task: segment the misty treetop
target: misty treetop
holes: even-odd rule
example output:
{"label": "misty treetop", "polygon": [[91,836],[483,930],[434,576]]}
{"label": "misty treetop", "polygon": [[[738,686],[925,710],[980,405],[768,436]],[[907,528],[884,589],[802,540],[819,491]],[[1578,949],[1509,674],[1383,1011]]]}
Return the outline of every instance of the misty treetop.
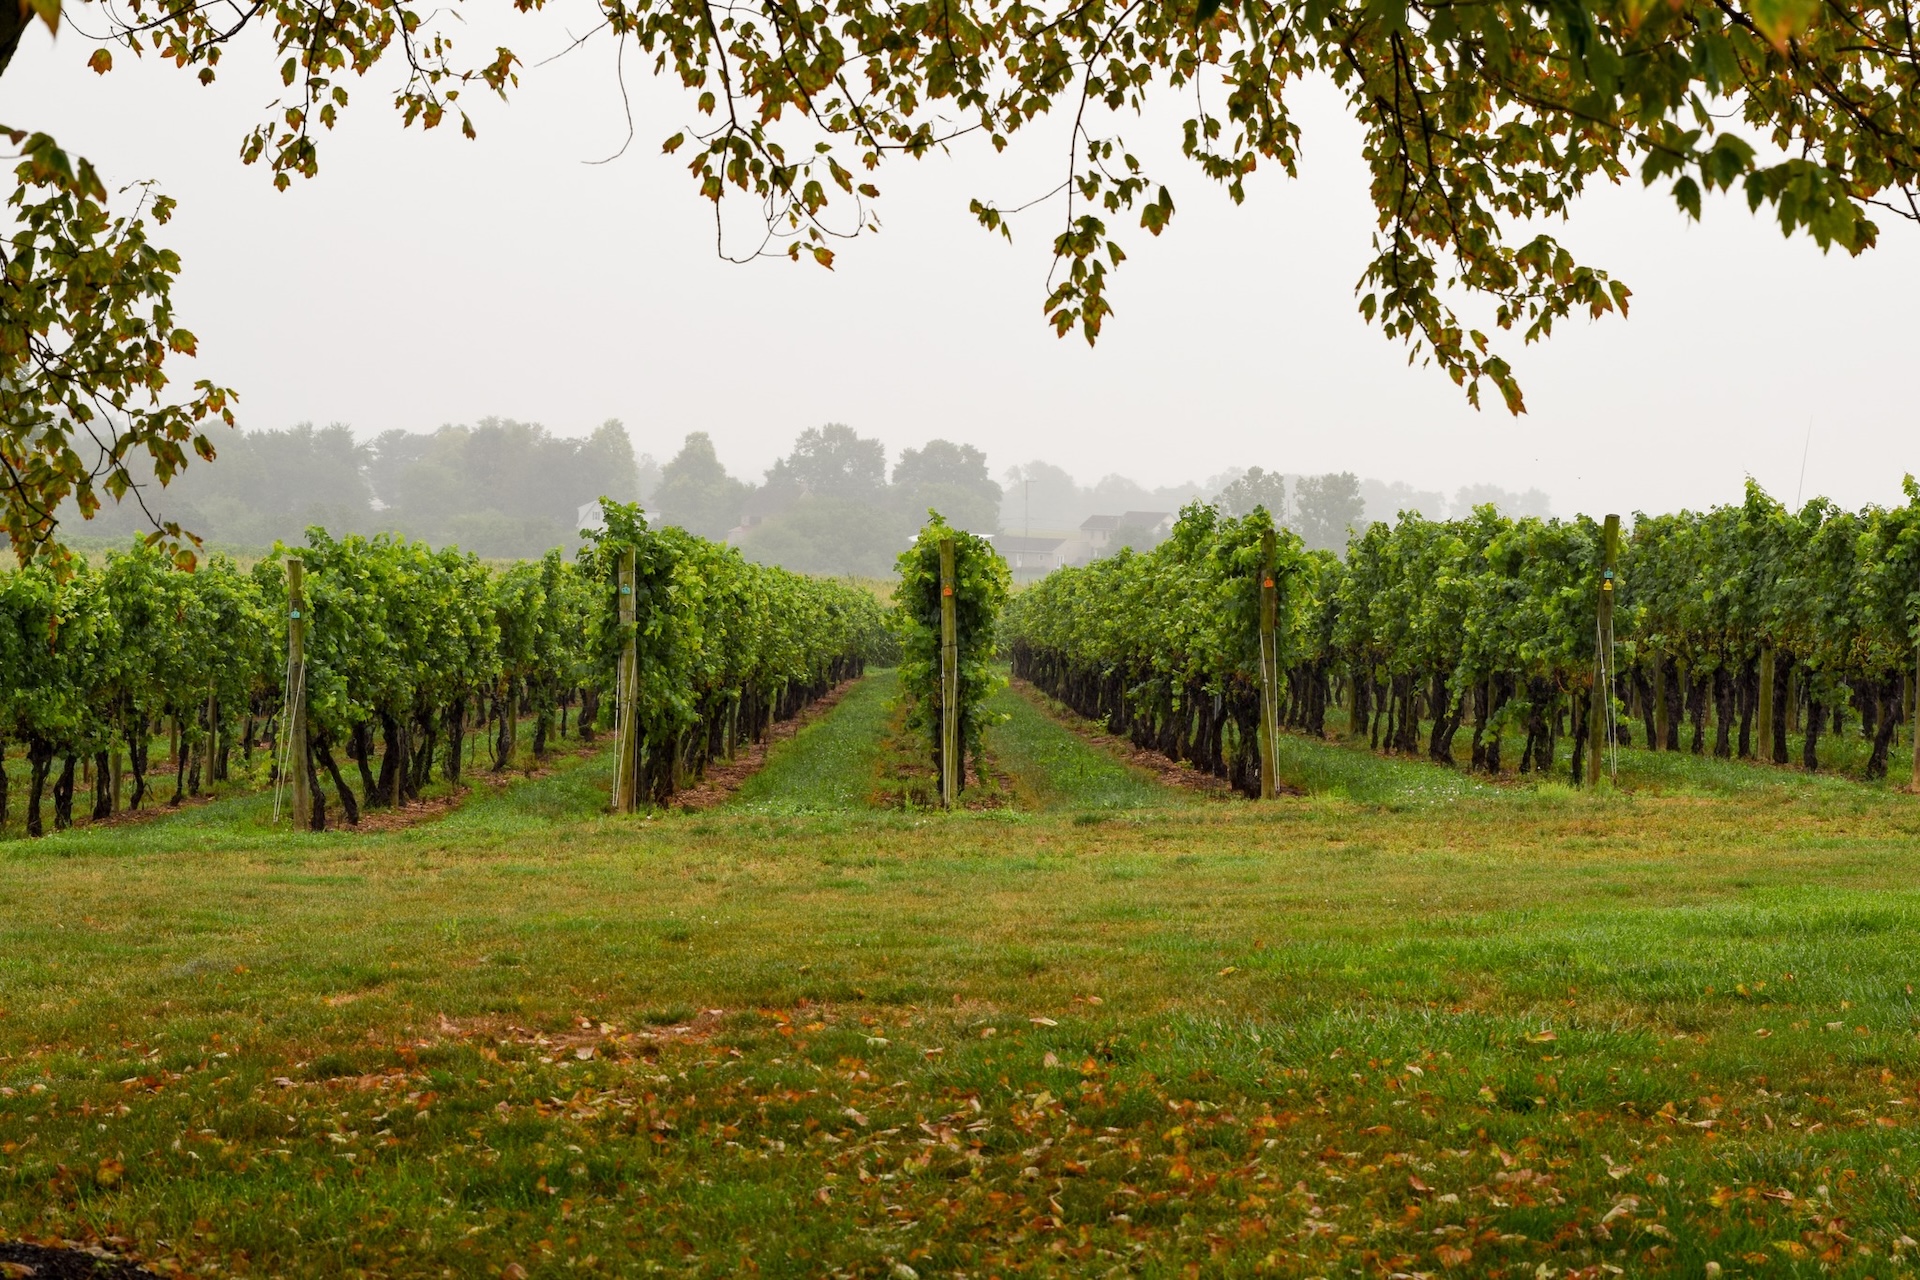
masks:
{"label": "misty treetop", "polygon": [[1291,524],[1300,534],[1308,550],[1336,550],[1345,546],[1350,531],[1365,523],[1365,506],[1358,479],[1351,473],[1302,477],[1295,490]]}
{"label": "misty treetop", "polygon": [[664,465],[653,502],[661,519],[706,537],[730,539],[751,558],[802,572],[891,577],[898,554],[925,522],[929,508],[940,510],[955,527],[990,536],[999,528],[1001,488],[990,476],[985,454],[977,447],[937,439],[903,452],[889,475],[887,446],[877,437],[864,437],[845,424],[831,423],[801,431],[789,452],[775,461],[757,486],[728,474],[706,432],[689,433],[680,451]]}
{"label": "misty treetop", "polygon": [[654,493],[653,503],[665,520],[704,538],[721,538],[741,521],[753,486],[730,475],[720,461],[708,432],[696,430],[687,436],[681,450],[661,468],[659,483]]}
{"label": "misty treetop", "polygon": [[822,427],[802,430],[789,454],[777,460],[767,473],[766,486],[772,490],[785,490],[797,495],[869,501],[880,496],[887,484],[887,452],[884,443],[876,438],[863,438],[844,424],[830,423]]}
{"label": "misty treetop", "polygon": [[938,509],[957,527],[978,530],[998,527],[1004,493],[1002,486],[991,478],[984,453],[974,446],[933,439],[921,449],[904,449],[893,473],[893,482],[905,505],[923,516],[928,509]]}
{"label": "misty treetop", "polygon": [[1259,467],[1253,467],[1221,488],[1214,501],[1223,515],[1233,517],[1250,515],[1256,508],[1282,513],[1286,512],[1286,492],[1285,477],[1279,473],[1267,471]]}
{"label": "misty treetop", "polygon": [[604,496],[624,503],[641,499],[651,457],[643,468],[620,421],[608,420],[583,439],[559,438],[540,425],[490,417],[473,426],[444,426],[429,435],[390,430],[375,439],[367,472],[377,498],[405,521],[408,534],[433,542],[453,542],[484,555],[526,554],[534,547],[573,545],[580,527],[580,508]]}

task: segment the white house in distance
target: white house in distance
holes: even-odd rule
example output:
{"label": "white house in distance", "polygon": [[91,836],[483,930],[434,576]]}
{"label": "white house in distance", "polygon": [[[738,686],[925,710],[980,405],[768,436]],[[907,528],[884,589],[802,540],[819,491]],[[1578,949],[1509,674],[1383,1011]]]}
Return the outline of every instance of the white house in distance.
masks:
{"label": "white house in distance", "polygon": [[1080,527],[1080,540],[1085,554],[1069,562],[1079,562],[1109,554],[1123,543],[1143,549],[1157,544],[1170,535],[1175,519],[1173,513],[1149,511],[1129,511],[1116,515],[1094,515],[1087,518]]}
{"label": "white house in distance", "polygon": [[1078,541],[1084,554],[1078,558],[1082,561],[1106,554],[1113,535],[1118,530],[1120,517],[1112,515],[1095,514],[1087,518],[1080,526]]}
{"label": "white house in distance", "polygon": [[1021,535],[1003,534],[993,538],[994,545],[1007,562],[1016,582],[1031,582],[1060,567],[1083,564],[1116,551],[1123,544],[1144,551],[1169,537],[1176,517],[1169,512],[1129,511],[1116,515],[1096,514],[1084,520],[1078,529],[1063,535],[1054,530]]}
{"label": "white house in distance", "polygon": [[994,546],[1008,563],[1015,581],[1030,582],[1044,576],[1063,564],[1062,551],[1069,541],[1065,537],[1000,535],[993,539]]}

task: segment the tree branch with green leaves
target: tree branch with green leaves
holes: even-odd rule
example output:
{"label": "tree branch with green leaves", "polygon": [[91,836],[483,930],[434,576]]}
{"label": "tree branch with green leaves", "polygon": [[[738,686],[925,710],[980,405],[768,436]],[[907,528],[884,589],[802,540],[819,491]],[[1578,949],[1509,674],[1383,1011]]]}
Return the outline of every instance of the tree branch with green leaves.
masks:
{"label": "tree branch with green leaves", "polygon": [[[1050,206],[1059,218],[1042,306],[1051,326],[1094,342],[1115,311],[1112,285],[1133,233],[1159,236],[1174,222],[1176,183],[1127,146],[1119,123],[1169,98],[1183,106],[1178,145],[1199,176],[1241,202],[1262,164],[1293,174],[1300,132],[1291,105],[1303,81],[1330,80],[1361,129],[1375,222],[1372,257],[1358,266],[1357,307],[1363,319],[1456,383],[1476,407],[1489,387],[1513,414],[1526,408],[1510,347],[1547,339],[1558,320],[1626,311],[1630,289],[1533,224],[1566,217],[1590,183],[1664,185],[1685,217],[1699,218],[1708,192],[1731,192],[1827,249],[1858,253],[1877,243],[1879,214],[1920,221],[1920,56],[1905,0],[1068,0],[955,0],[902,6],[862,0],[808,6],[787,0],[598,0],[598,28],[569,47],[607,39],[640,58],[690,94],[689,121],[662,141],[666,153],[684,153],[693,192],[712,203],[723,256],[776,254],[832,267],[836,242],[876,227],[877,173],[887,161],[942,153],[976,137],[996,152],[1057,117],[1068,127],[1064,175],[1027,206],[975,198],[971,211],[985,229],[1009,235],[1022,207]],[[320,141],[353,101],[350,86],[398,55],[388,93],[404,124],[475,131],[464,94],[514,90],[522,60],[511,48],[461,46],[461,5],[255,3],[214,7],[199,0],[78,0],[104,17],[88,65],[108,74],[116,52],[163,57],[207,83],[241,50],[274,60],[286,91],[244,135],[242,160],[265,165],[277,186],[318,174]],[[153,449],[156,479],[171,474],[181,419],[224,415],[230,394],[208,386],[183,405],[136,423],[131,438]],[[0,0],[0,70],[32,14],[57,24],[61,0]],[[9,529],[41,537],[45,492],[22,480],[9,490]],[[125,379],[151,389],[157,358],[123,370],[124,356],[84,370],[110,401]],[[761,225],[741,252],[728,245],[721,206],[735,198],[750,202]],[[20,435],[14,464],[71,470],[56,444]],[[8,351],[15,393],[46,401],[54,384]],[[175,267],[159,258],[134,284],[162,301]],[[124,349],[83,328],[102,353]],[[510,0],[523,13],[543,0]]]}
{"label": "tree branch with green leaves", "polygon": [[[197,339],[176,321],[170,292],[181,267],[177,255],[150,242],[148,222],[166,224],[174,203],[143,184],[120,194],[133,199],[132,211],[115,215],[105,185],[89,163],[68,156],[48,135],[0,128],[21,151],[6,212],[13,231],[0,247],[0,478],[7,535],[22,564],[43,553],[58,558],[52,543],[59,505],[71,499],[86,518],[100,507],[102,498],[139,501],[145,484],[165,483],[187,465],[189,452],[207,460],[215,455],[205,427],[232,421],[233,392],[202,379],[182,398],[170,388],[169,357],[194,355]],[[188,566],[194,559],[176,522],[155,521],[155,539],[167,541]]]}

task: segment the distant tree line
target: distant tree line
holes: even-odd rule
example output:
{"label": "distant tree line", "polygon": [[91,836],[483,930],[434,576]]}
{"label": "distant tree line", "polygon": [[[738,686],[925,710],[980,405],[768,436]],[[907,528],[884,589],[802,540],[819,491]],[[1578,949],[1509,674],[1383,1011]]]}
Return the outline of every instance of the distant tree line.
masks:
{"label": "distant tree line", "polygon": [[[436,545],[455,544],[489,558],[529,558],[576,544],[583,509],[603,497],[642,504],[654,519],[711,539],[733,541],[751,559],[806,573],[891,577],[896,557],[935,510],[955,528],[982,535],[1071,532],[1090,515],[1177,511],[1194,500],[1210,502],[1230,517],[1263,507],[1311,549],[1344,550],[1350,532],[1410,510],[1435,518],[1490,502],[1512,517],[1550,514],[1545,493],[1509,493],[1489,484],[1462,488],[1454,497],[1343,473],[1298,476],[1254,467],[1152,489],[1112,473],[1084,487],[1059,465],[1037,460],[1009,469],[997,483],[978,447],[937,439],[903,450],[891,464],[885,443],[837,422],[804,430],[757,484],[727,472],[707,431],[694,431],[665,465],[635,450],[622,423],[610,419],[583,438],[560,437],[539,424],[490,417],[429,432],[391,430],[363,443],[344,425],[235,432],[221,438],[217,465],[189,469],[165,488],[152,484],[72,530],[115,544],[161,520],[175,521],[222,549],[263,550],[277,540],[297,544],[315,524],[346,534],[394,533]],[[1151,546],[1149,528],[1120,528],[1113,545]]]}
{"label": "distant tree line", "polygon": [[[1076,529],[1090,516],[1142,511],[1177,512],[1193,501],[1209,502],[1229,517],[1244,516],[1258,506],[1268,511],[1280,526],[1297,532],[1308,549],[1343,552],[1351,532],[1378,521],[1391,523],[1401,512],[1416,512],[1434,520],[1467,513],[1489,503],[1512,518],[1551,516],[1550,497],[1537,488],[1518,493],[1485,483],[1461,487],[1450,500],[1440,491],[1418,489],[1404,482],[1387,482],[1346,472],[1307,475],[1266,470],[1259,467],[1231,469],[1198,483],[1189,481],[1150,489],[1116,473],[1082,487],[1063,467],[1037,460],[1007,471],[1001,525],[1011,532],[1060,533]],[[1147,549],[1124,528],[1116,532],[1115,544]]]}
{"label": "distant tree line", "polygon": [[237,432],[221,437],[217,464],[189,469],[165,488],[153,484],[70,530],[119,542],[129,533],[146,532],[154,519],[173,520],[217,546],[264,549],[277,540],[298,544],[309,526],[320,525],[341,534],[390,532],[436,544],[455,543],[486,558],[530,558],[578,543],[581,507],[604,496],[622,502],[642,501],[660,473],[650,456],[636,455],[623,424],[610,419],[584,438],[558,437],[542,425],[489,416],[472,425],[447,425],[427,434],[391,430],[368,442],[358,442],[346,425]]}

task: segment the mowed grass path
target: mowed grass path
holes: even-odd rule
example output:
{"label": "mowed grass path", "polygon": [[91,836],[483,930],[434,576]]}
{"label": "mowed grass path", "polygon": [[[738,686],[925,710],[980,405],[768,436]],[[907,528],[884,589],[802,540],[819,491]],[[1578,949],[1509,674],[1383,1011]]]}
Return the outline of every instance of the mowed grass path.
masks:
{"label": "mowed grass path", "polygon": [[987,730],[986,743],[997,764],[1014,777],[1015,808],[1098,810],[1155,808],[1195,802],[1196,796],[1167,785],[1065,727],[1024,694],[1004,687],[987,702],[986,711],[999,720]]}
{"label": "mowed grass path", "polygon": [[891,700],[898,696],[899,684],[896,671],[873,671],[855,684],[832,709],[771,751],[763,768],[746,780],[730,801],[730,805],[772,813],[866,808],[877,783],[875,772],[880,756],[880,738],[886,724]]}
{"label": "mowed grass path", "polygon": [[384,836],[294,836],[202,809],[144,827],[0,847],[0,1235],[114,1236],[159,1266],[257,1276],[996,1275],[1674,1274],[1891,1276],[1920,1234],[1919,804],[1911,797],[1822,785],[1669,796],[1491,788],[1362,804],[1347,798],[954,814],[774,811],[779,794],[833,796],[861,751],[862,689],[792,742],[845,769],[787,761],[793,783],[706,815],[603,816],[602,760],[472,801],[447,820]]}

